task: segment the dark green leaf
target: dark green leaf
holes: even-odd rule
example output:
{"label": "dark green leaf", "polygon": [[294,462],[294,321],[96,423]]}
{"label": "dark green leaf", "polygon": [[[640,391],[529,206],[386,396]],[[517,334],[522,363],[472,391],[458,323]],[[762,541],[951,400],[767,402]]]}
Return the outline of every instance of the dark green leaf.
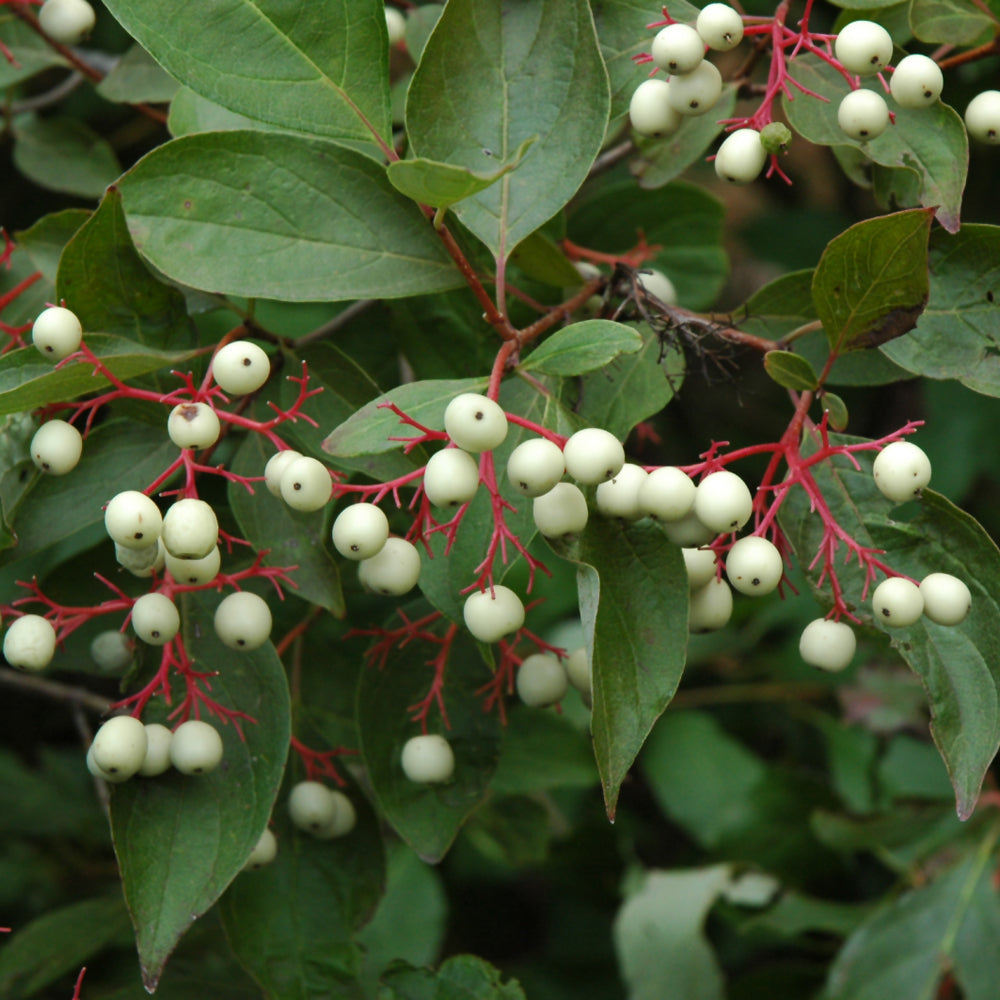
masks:
{"label": "dark green leaf", "polygon": [[112,830],[126,899],[134,925],[144,981],[148,989],[154,989],[171,952],[194,920],[214,904],[242,867],[268,821],[282,775],[289,744],[289,696],[284,672],[270,642],[250,653],[236,653],[221,644],[211,623],[218,596],[189,595],[183,602],[185,644],[191,658],[219,673],[212,680],[212,697],[225,706],[248,713],[256,722],[243,721],[244,741],[231,725],[216,723],[226,748],[222,765],[212,773],[194,778],[174,771],[153,779],[136,779],[113,788],[111,807]]}
{"label": "dark green leaf", "polygon": [[325,137],[371,139],[369,126],[385,139],[389,138],[389,77],[384,8],[380,0],[337,0],[303,9],[291,8],[277,0],[219,0],[209,9],[157,0],[138,4],[131,0],[108,0],[108,9],[175,79],[225,108],[284,127]]}
{"label": "dark green leaf", "polygon": [[497,259],[505,260],[513,247],[562,208],[582,184],[603,140],[609,107],[607,74],[599,51],[588,4],[578,0],[535,0],[503,8],[491,0],[450,0],[429,39],[408,90],[406,120],[409,138],[416,155],[480,172],[507,161],[527,139],[538,137],[519,167],[491,187],[461,202],[455,210],[463,225],[483,241]]}
{"label": "dark green leaf", "polygon": [[974,44],[992,37],[996,30],[996,17],[976,4],[958,0],[913,0],[910,7],[910,24],[914,34],[921,41],[961,46]]}
{"label": "dark green leaf", "polygon": [[[966,177],[968,158],[968,140],[962,119],[953,109],[941,103],[925,109],[902,109],[888,96],[887,101],[897,120],[878,138],[864,144],[856,143],[841,130],[837,121],[837,107],[848,90],[847,82],[834,68],[810,55],[795,59],[794,77],[803,85],[827,98],[827,103],[797,92],[795,100],[784,99],[784,108],[793,129],[812,142],[825,145],[861,147],[871,160],[886,167],[907,167],[918,171],[922,181],[920,205],[935,208],[937,220],[949,231],[957,231],[960,224],[961,199]],[[872,86],[881,94],[881,89],[877,82]]]}
{"label": "dark green leaf", "polygon": [[296,301],[399,296],[438,291],[460,285],[461,277],[421,212],[389,184],[383,167],[364,155],[339,146],[282,133],[250,131],[231,131],[190,135],[156,148],[123,177],[120,184],[128,225],[138,250],[168,277],[192,286],[218,292]]}
{"label": "dark green leaf", "polygon": [[[69,401],[107,387],[109,383],[103,377],[92,375],[92,366],[83,361],[67,364],[57,368],[32,346],[0,356],[0,414],[36,409],[48,403]],[[114,375],[125,380],[163,368],[180,366],[195,355],[194,351],[160,351],[121,337],[95,333],[86,333],[86,343]]]}
{"label": "dark green leaf", "polygon": [[513,170],[517,168],[535,140],[531,136],[516,149],[510,159],[491,170],[481,170],[477,171],[443,162],[419,158],[397,161],[389,164],[387,173],[391,184],[405,196],[421,204],[437,208],[448,208],[465,199],[484,191]]}
{"label": "dark green leaf", "polygon": [[382,985],[377,1000],[525,1000],[525,995],[516,979],[503,983],[501,973],[483,959],[469,955],[459,955],[448,959],[436,973],[426,969],[415,969],[402,963],[392,966],[382,978]]}
{"label": "dark green leaf", "polygon": [[220,900],[220,911],[229,942],[241,963],[269,996],[290,1000],[310,1000],[319,996],[362,997],[358,979],[362,955],[352,935],[367,919],[381,895],[385,879],[385,860],[377,818],[358,787],[352,783],[344,790],[356,808],[358,821],[352,832],[331,840],[320,840],[294,829],[281,802],[271,822],[279,844],[275,861],[259,871],[241,873]]}
{"label": "dark green leaf", "polygon": [[61,255],[66,245],[90,217],[91,213],[81,209],[67,209],[43,217],[30,228],[17,233],[16,240],[19,249],[24,251],[36,267],[43,273],[48,284],[55,285]]}
{"label": "dark green leaf", "polygon": [[99,94],[106,100],[123,103],[163,103],[171,101],[179,89],[179,83],[172,77],[139,45],[133,45],[117,62],[96,88]]}
{"label": "dark green leaf", "polygon": [[844,937],[850,934],[871,911],[871,907],[865,904],[851,904],[820,899],[793,892],[787,892],[781,896],[769,910],[753,920],[748,927],[755,929],[764,929],[785,938],[792,938],[811,932],[829,933]]}
{"label": "dark green leaf", "polygon": [[820,401],[824,412],[829,413],[829,426],[836,431],[844,431],[849,423],[849,414],[845,403],[841,397],[833,393],[825,392],[822,396]]}
{"label": "dark green leaf", "polygon": [[90,899],[61,908],[51,910],[11,936],[0,952],[0,995],[13,1000],[31,996],[70,973],[76,973],[80,967],[109,946],[127,941],[129,926],[128,915],[120,896]]}
{"label": "dark green leaf", "polygon": [[542,864],[546,859],[553,833],[553,817],[547,805],[534,797],[515,795],[511,796],[491,796],[474,813],[465,828],[464,835],[484,857],[517,868]]}
{"label": "dark green leaf", "polygon": [[966,225],[958,234],[932,233],[930,243],[930,291],[928,304],[915,329],[906,337],[885,346],[882,353],[913,373],[936,379],[954,378],[976,391],[992,396],[1000,395],[1000,360],[997,353],[1000,340],[1000,283],[997,279],[995,260],[1000,251],[1000,228],[986,225]]}
{"label": "dark green leaf", "polygon": [[510,259],[521,271],[535,280],[554,286],[572,290],[583,284],[584,279],[551,238],[541,231],[536,231],[520,243],[511,254]]}
{"label": "dark green leaf", "polygon": [[126,225],[119,192],[111,187],[96,211],[67,244],[60,263],[57,293],[78,316],[85,331],[94,330],[121,335],[141,344],[163,349],[191,346],[193,329],[187,314],[184,296],[179,290],[156,279],[136,253]]}
{"label": "dark green leaf", "polygon": [[927,244],[931,221],[931,210],[914,210],[881,217],[854,225],[829,244],[815,271],[812,284],[813,299],[832,351],[840,353],[871,348],[903,335],[913,328],[928,299]]}
{"label": "dark green leaf", "polygon": [[683,997],[687,1000],[722,1000],[724,993],[723,977],[712,948],[704,934],[704,923],[709,910],[730,881],[732,872],[727,864],[707,868],[673,871],[648,871],[627,898],[615,920],[614,935],[622,976],[629,988],[629,1000],[661,1000],[669,996]]}
{"label": "dark green leaf", "polygon": [[[293,510],[279,498],[272,495],[261,481],[255,485],[255,493],[251,495],[241,483],[229,482],[228,487],[229,501],[243,536],[258,551],[269,550],[263,562],[272,566],[297,567],[292,577],[298,586],[288,592],[325,609],[337,617],[343,617],[345,609],[338,568],[329,548],[329,537],[323,512],[307,513]],[[265,464],[274,452],[260,434],[249,434],[238,450],[231,466],[233,473],[245,476],[262,476]]]}
{"label": "dark green leaf", "polygon": [[41,119],[30,113],[15,119],[13,128],[14,142],[13,157],[18,170],[38,185],[59,192],[87,198],[100,197],[107,186],[121,174],[121,167],[110,145],[81,121],[72,118],[52,117]]}
{"label": "dark green leaf", "polygon": [[789,351],[779,350],[771,350],[764,355],[764,366],[767,373],[777,384],[785,388],[797,391],[814,390],[818,385],[818,376],[809,361],[799,355]]}
{"label": "dark green leaf", "polygon": [[427,662],[434,654],[434,648],[418,642],[391,651],[383,667],[371,666],[363,672],[358,691],[357,717],[362,753],[371,785],[383,815],[405,841],[424,859],[434,863],[444,856],[462,824],[484,796],[499,756],[502,730],[496,711],[485,713],[477,690],[489,681],[489,672],[471,641],[460,632],[451,649],[444,700],[451,728],[443,727],[432,713],[430,730],[443,733],[455,753],[455,773],[448,783],[421,786],[406,779],[399,759],[406,740],[420,732],[419,725],[410,719],[412,707],[428,694],[434,674]]}
{"label": "dark green leaf", "polygon": [[620,786],[653,726],[676,692],[686,660],[688,587],[680,550],[668,541],[659,526],[648,522],[625,525],[594,515],[569,556],[577,563],[580,612],[591,656],[593,693],[592,735],[609,817],[614,818]]}
{"label": "dark green leaf", "polygon": [[549,375],[568,376],[583,374],[604,367],[622,354],[634,354],[643,347],[642,336],[634,329],[623,324],[604,320],[586,320],[566,327],[551,335],[533,351],[521,365],[522,370],[542,372]]}

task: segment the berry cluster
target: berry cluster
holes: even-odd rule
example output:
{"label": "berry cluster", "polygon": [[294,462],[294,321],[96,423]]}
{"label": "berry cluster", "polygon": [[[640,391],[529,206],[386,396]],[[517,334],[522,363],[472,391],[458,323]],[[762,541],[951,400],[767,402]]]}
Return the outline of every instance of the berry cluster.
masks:
{"label": "berry cluster", "polygon": [[159,723],[144,724],[132,715],[116,715],[107,720],[96,733],[87,754],[87,767],[91,774],[113,783],[121,783],[136,775],[149,777],[161,775],[172,767],[184,775],[201,775],[211,772],[222,762],[224,745],[217,729],[202,720],[190,719],[182,723],[173,731]]}

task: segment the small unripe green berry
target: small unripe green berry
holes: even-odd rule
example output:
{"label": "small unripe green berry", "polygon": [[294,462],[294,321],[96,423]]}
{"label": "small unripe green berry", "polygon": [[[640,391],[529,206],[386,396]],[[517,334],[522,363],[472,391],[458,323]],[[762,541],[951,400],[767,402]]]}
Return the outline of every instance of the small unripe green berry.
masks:
{"label": "small unripe green berry", "polygon": [[791,131],[783,122],[770,122],[761,129],[760,140],[767,154],[781,154],[787,151],[793,136]]}

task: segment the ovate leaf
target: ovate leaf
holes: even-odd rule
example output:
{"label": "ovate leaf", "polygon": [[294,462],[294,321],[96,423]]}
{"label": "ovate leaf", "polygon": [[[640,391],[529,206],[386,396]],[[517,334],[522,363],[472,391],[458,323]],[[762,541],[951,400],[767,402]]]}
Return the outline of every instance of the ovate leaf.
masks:
{"label": "ovate leaf", "polygon": [[450,0],[427,43],[407,93],[406,125],[415,155],[479,172],[492,170],[495,163],[506,163],[526,140],[538,136],[517,170],[455,207],[460,220],[501,260],[524,238],[561,209],[582,184],[603,140],[609,107],[608,83],[588,4],[582,0],[530,0],[506,6],[491,0]]}
{"label": "ovate leaf", "polygon": [[236,112],[299,131],[326,137],[372,139],[370,128],[386,139],[389,135],[389,67],[383,4],[378,0],[337,0],[303,7],[274,0],[215,0],[210,7],[173,3],[168,0],[109,0],[107,6],[130,34],[177,80],[209,99]]}
{"label": "ovate leaf", "polygon": [[107,100],[124,103],[146,102],[157,103],[171,101],[180,86],[140,45],[133,45],[117,62],[96,88],[99,94]]}
{"label": "ovate leaf", "polygon": [[281,779],[289,744],[290,704],[284,671],[271,643],[245,654],[231,651],[215,635],[212,620],[218,596],[189,595],[183,605],[184,639],[189,654],[200,668],[219,672],[211,678],[211,696],[226,707],[245,712],[257,721],[242,721],[244,741],[232,725],[215,721],[225,746],[223,764],[210,774],[194,777],[171,771],[154,779],[136,779],[112,788],[111,826],[127,904],[132,916],[145,986],[154,990],[169,955],[193,921],[213,905],[241,869],[267,823]]}
{"label": "ovate leaf", "polygon": [[160,146],[123,177],[120,185],[128,226],[139,252],[170,278],[200,288],[223,293],[298,301],[400,296],[438,291],[461,284],[461,278],[423,214],[389,184],[382,167],[370,158],[346,148],[283,133],[234,131],[189,135]]}
{"label": "ovate leaf", "polygon": [[767,373],[779,386],[797,391],[814,390],[818,384],[818,376],[809,361],[799,355],[789,351],[773,350],[764,354],[764,366]]}
{"label": "ovate leaf", "polygon": [[933,43],[946,43],[959,46],[971,45],[991,37],[996,29],[996,18],[980,5],[959,0],[913,0],[910,7],[909,19],[914,35],[922,41]]}
{"label": "ovate leaf", "polygon": [[623,324],[605,320],[587,320],[566,327],[553,334],[531,353],[521,366],[522,370],[540,372],[551,375],[570,376],[596,370],[608,364],[621,354],[634,354],[643,347],[642,336],[634,329]]}
{"label": "ovate leaf", "polygon": [[928,300],[927,244],[932,216],[931,210],[914,210],[881,217],[856,224],[829,243],[813,275],[812,293],[817,313],[823,324],[831,350],[840,353],[871,348],[910,332]]}

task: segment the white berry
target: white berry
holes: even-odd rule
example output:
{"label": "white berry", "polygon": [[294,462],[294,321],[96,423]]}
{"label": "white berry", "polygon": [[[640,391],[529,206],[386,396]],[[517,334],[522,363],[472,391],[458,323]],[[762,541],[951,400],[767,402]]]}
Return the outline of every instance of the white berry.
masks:
{"label": "white berry", "polygon": [[482,395],[471,393],[464,393],[451,400],[444,413],[444,428],[452,442],[464,451],[476,453],[492,450],[501,444],[507,435],[508,425],[505,413],[497,402]]}
{"label": "white berry", "polygon": [[534,523],[541,534],[547,537],[554,538],[577,535],[585,528],[589,515],[586,499],[581,490],[573,484],[561,482],[544,494],[533,499],[532,512]]}
{"label": "white berry", "polygon": [[753,596],[763,595],[772,592],[777,586],[783,576],[784,568],[782,557],[776,546],[765,538],[751,535],[737,540],[730,549],[725,560],[726,575],[731,586],[742,593]]}
{"label": "white berry", "polygon": [[515,682],[518,696],[523,703],[531,707],[546,707],[557,704],[565,696],[569,683],[566,671],[559,659],[552,654],[538,653],[526,656],[518,669]]}
{"label": "white berry", "polygon": [[3,655],[9,665],[31,671],[38,671],[44,669],[54,657],[56,646],[56,632],[50,621],[42,616],[31,614],[26,614],[14,620],[8,627],[3,642]]}
{"label": "white berry", "polygon": [[976,95],[967,106],[964,118],[967,130],[971,137],[981,142],[992,145],[1000,144],[1000,90],[987,90]]}
{"label": "white berry", "polygon": [[319,782],[308,780],[296,783],[291,789],[288,800],[288,811],[293,825],[299,829],[312,834],[318,833],[333,822],[335,818],[337,803],[327,786]]}
{"label": "white berry", "polygon": [[489,589],[471,594],[466,600],[463,609],[463,618],[470,633],[477,639],[485,643],[492,643],[521,628],[525,619],[524,607],[518,595],[510,589],[501,585],[494,585],[492,593]]}
{"label": "white berry", "polygon": [[944,83],[943,74],[937,63],[929,57],[921,54],[912,54],[903,58],[894,69],[890,79],[890,91],[893,97],[900,106],[905,108],[920,109],[933,105],[940,97]]}
{"label": "white berry", "polygon": [[354,829],[357,821],[357,813],[351,800],[342,792],[336,789],[330,789],[330,795],[334,803],[334,814],[331,821],[314,834],[317,838],[325,840],[342,837]]}
{"label": "white berry", "polygon": [[592,485],[613,478],[621,469],[625,461],[624,449],[620,441],[608,431],[598,428],[585,428],[570,436],[564,446],[563,451],[567,473],[583,485]]}
{"label": "white berry", "polygon": [[921,490],[929,483],[931,476],[931,463],[925,452],[918,446],[907,441],[894,441],[884,447],[875,458],[873,464],[873,474],[876,486],[888,499],[901,503],[919,496]]}
{"label": "white berry", "polygon": [[401,762],[404,773],[409,780],[416,783],[442,783],[450,780],[454,772],[455,760],[450,744],[442,736],[435,734],[427,734],[412,737],[405,743],[402,751]]}
{"label": "white berry", "polygon": [[837,672],[846,668],[853,658],[856,648],[856,637],[853,629],[845,623],[826,619],[815,619],[807,625],[800,638],[799,649],[802,659],[810,665],[831,672]]}
{"label": "white berry", "polygon": [[971,608],[972,598],[969,588],[962,580],[950,574],[939,572],[928,574],[918,585],[924,600],[923,614],[932,621],[940,625],[953,626],[963,622]]}
{"label": "white berry", "polygon": [[723,84],[720,70],[712,63],[704,59],[693,71],[687,74],[671,76],[669,98],[672,107],[681,114],[691,116],[703,115],[713,108],[721,94]]}
{"label": "white berry", "polygon": [[442,507],[456,507],[468,502],[474,497],[479,484],[479,463],[471,454],[459,448],[447,448],[432,455],[425,468],[423,479],[424,492],[432,505]]}
{"label": "white berry", "polygon": [[131,620],[133,629],[138,637],[148,644],[161,646],[172,640],[180,629],[180,614],[174,602],[164,594],[155,592],[143,595],[136,600],[132,608]]}
{"label": "white berry", "polygon": [[170,748],[171,761],[174,767],[182,773],[190,775],[200,775],[214,770],[222,761],[224,749],[222,740],[218,730],[208,723],[198,720],[188,720],[180,725],[174,732]]}
{"label": "white berry", "polygon": [[694,548],[683,548],[682,553],[690,591],[699,590],[717,576],[717,562],[715,553],[712,549]]}
{"label": "white berry", "polygon": [[201,402],[189,402],[179,404],[173,408],[168,418],[167,427],[168,434],[174,444],[183,449],[187,448],[202,449],[212,446],[217,442],[221,432],[221,423],[215,411],[209,404]]}
{"label": "white berry", "polygon": [[738,12],[728,4],[713,2],[705,6],[697,16],[696,29],[706,45],[716,51],[729,51],[741,43],[744,33],[743,19]]}
{"label": "white berry", "polygon": [[79,347],[82,340],[82,326],[76,315],[65,307],[53,306],[43,310],[36,319],[32,328],[32,343],[42,354],[55,360],[61,360],[73,354]]}
{"label": "white berry", "polygon": [[655,468],[640,485],[639,502],[646,514],[658,521],[678,521],[692,510],[696,491],[696,486],[692,479],[678,467],[667,467]]}
{"label": "white berry", "polygon": [[570,684],[588,699],[592,694],[592,678],[590,661],[585,647],[581,647],[572,651],[564,662],[565,671]]}
{"label": "white berry", "polygon": [[718,533],[737,531],[744,526],[751,516],[753,500],[749,489],[740,476],[727,470],[721,470],[710,474],[700,481],[696,490],[693,510],[698,520],[708,528]]}
{"label": "white berry", "polygon": [[285,449],[272,456],[265,465],[264,473],[266,489],[274,496],[281,499],[281,479],[288,466],[297,459],[304,457],[301,453],[293,449]]}
{"label": "white berry", "polygon": [[78,463],[82,454],[83,442],[82,436],[75,426],[63,420],[54,419],[44,422],[35,433],[30,443],[30,451],[33,462],[39,469],[47,474],[57,476],[66,474],[74,469]]}
{"label": "white berry", "polygon": [[686,74],[695,70],[704,58],[705,43],[695,28],[685,24],[677,22],[662,28],[654,38],[651,48],[652,59],[656,66],[668,74]]}
{"label": "white berry", "polygon": [[706,526],[698,517],[693,507],[688,513],[676,521],[666,521],[662,522],[663,531],[670,542],[682,548],[695,548],[708,544],[720,533],[713,528]]}
{"label": "white berry", "polygon": [[406,25],[406,21],[403,13],[394,7],[385,6],[385,16],[389,45],[395,45],[402,41],[405,37]]}
{"label": "white berry", "polygon": [[717,176],[721,179],[733,184],[749,184],[758,177],[766,162],[768,155],[761,141],[760,132],[751,128],[743,128],[730,133],[722,143],[715,157],[714,165]]}
{"label": "white berry", "polygon": [[693,632],[705,632],[719,629],[727,624],[732,614],[733,600],[731,589],[725,580],[715,578],[700,588],[691,592],[689,607],[689,630]]}
{"label": "white berry", "polygon": [[175,502],[164,515],[161,536],[164,546],[170,554],[183,559],[200,559],[209,555],[218,542],[219,531],[218,520],[212,507],[205,501],[195,498],[184,498]]}
{"label": "white berry", "polygon": [[389,536],[389,522],[384,512],[375,504],[362,502],[353,504],[347,507],[337,516],[332,529],[332,541],[338,552],[347,559],[358,561],[371,558],[381,551]]}
{"label": "white berry", "polygon": [[306,512],[312,512],[322,509],[332,496],[332,482],[329,471],[322,463],[311,457],[300,457],[288,463],[283,472],[280,482],[281,495],[284,501],[293,509]]}
{"label": "white berry", "polygon": [[641,488],[648,475],[641,466],[630,463],[625,463],[614,478],[601,483],[597,486],[595,499],[598,510],[607,517],[617,517],[629,520],[636,520],[644,515],[639,498]]}
{"label": "white berry", "polygon": [[663,272],[652,268],[644,268],[637,273],[637,283],[647,295],[651,296],[664,305],[677,305],[677,293],[674,284]]}
{"label": "white berry", "polygon": [[212,373],[216,382],[225,393],[232,395],[245,395],[256,391],[264,385],[270,374],[270,362],[268,356],[260,346],[249,341],[239,340],[225,345],[217,352],[212,361]]}
{"label": "white berry", "polygon": [[93,7],[85,0],[45,0],[38,14],[38,20],[45,33],[55,41],[65,45],[76,45],[89,36],[96,22],[96,17]]}
{"label": "white berry", "polygon": [[100,728],[95,735],[92,746],[93,761],[105,774],[118,781],[125,780],[139,771],[147,754],[148,742],[146,728],[139,719],[128,715],[119,715],[108,719]]}
{"label": "white berry", "polygon": [[892,61],[893,45],[891,37],[886,29],[874,22],[866,20],[855,20],[844,26],[835,39],[834,48],[836,57],[849,72],[863,76],[877,74]]}
{"label": "white berry", "polygon": [[257,842],[243,866],[244,870],[255,871],[273,862],[277,854],[278,843],[275,835],[270,828],[265,828]]}
{"label": "white berry", "polygon": [[552,441],[539,437],[526,440],[513,449],[508,459],[507,474],[511,484],[517,492],[532,498],[543,495],[553,488],[562,478],[565,472],[565,461],[562,449]]}
{"label": "white berry", "polygon": [[116,630],[106,630],[99,633],[91,642],[89,648],[90,655],[96,666],[104,673],[115,674],[122,672],[132,663],[133,651],[131,642],[124,634]]}
{"label": "white berry", "polygon": [[654,76],[640,83],[631,97],[629,108],[629,116],[633,129],[642,135],[654,137],[664,137],[676,131],[684,121],[684,117],[671,106],[669,99],[669,82]]}
{"label": "white berry", "polygon": [[160,511],[154,501],[144,494],[137,491],[123,491],[112,498],[105,509],[105,527],[108,534],[116,544],[129,549],[137,549],[155,546],[161,534],[163,519]]}
{"label": "white berry", "polygon": [[901,577],[890,577],[877,586],[872,595],[872,604],[875,620],[888,627],[907,627],[917,622],[924,612],[924,598],[917,584]]}
{"label": "white berry", "polygon": [[247,591],[241,591],[229,595],[222,600],[216,610],[213,623],[216,633],[222,642],[231,649],[242,651],[249,651],[259,648],[269,639],[272,625],[272,616],[268,603],[258,595]]}
{"label": "white berry", "polygon": [[188,585],[195,585],[207,583],[214,579],[219,573],[221,566],[221,554],[218,544],[207,555],[199,559],[189,559],[177,558],[164,549],[165,565],[167,570],[177,583]]}
{"label": "white berry", "polygon": [[161,572],[165,566],[166,552],[161,539],[157,538],[153,544],[142,549],[130,548],[115,543],[115,558],[120,565],[135,576],[142,578],[150,578],[154,572]]}
{"label": "white berry", "polygon": [[890,123],[889,109],[884,99],[874,91],[863,89],[858,89],[849,92],[840,102],[837,114],[839,126],[846,135],[858,141],[866,141],[876,138],[884,132]]}
{"label": "white berry", "polygon": [[375,556],[360,561],[358,572],[360,583],[371,591],[388,596],[398,596],[409,592],[416,584],[419,578],[421,564],[419,552],[413,544],[403,538],[389,537],[380,551]]}
{"label": "white berry", "polygon": [[139,775],[147,777],[157,776],[164,773],[171,767],[170,748],[172,741],[173,735],[170,729],[160,723],[151,723],[145,725],[147,740],[147,747],[143,762],[138,771]]}

